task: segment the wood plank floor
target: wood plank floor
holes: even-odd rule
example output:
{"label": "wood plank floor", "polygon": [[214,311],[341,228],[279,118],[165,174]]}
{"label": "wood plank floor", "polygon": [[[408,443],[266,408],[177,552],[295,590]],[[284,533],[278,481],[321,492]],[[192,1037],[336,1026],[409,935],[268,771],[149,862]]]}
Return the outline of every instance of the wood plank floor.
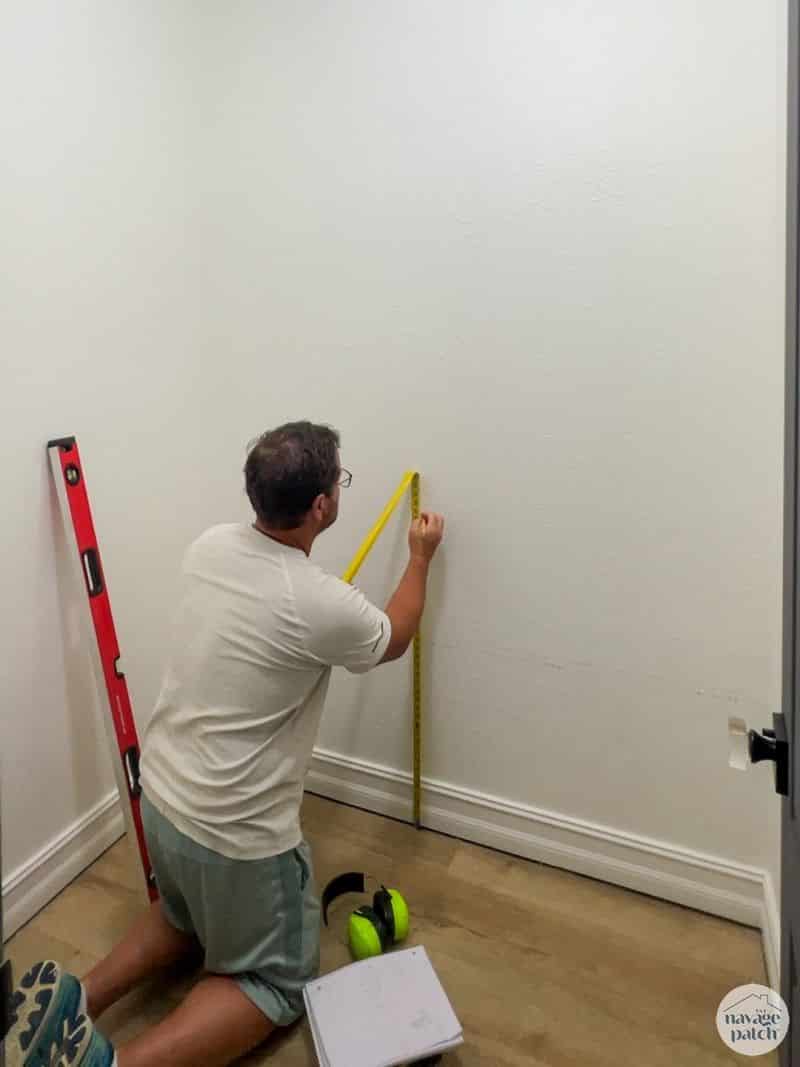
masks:
{"label": "wood plank floor", "polygon": [[[767,983],[758,931],[541,865],[511,857],[308,795],[303,812],[305,832],[314,852],[318,887],[345,869],[366,870],[401,890],[411,906],[412,927],[408,945],[424,944],[465,1030],[465,1046],[447,1055],[442,1065],[509,1067],[712,1067],[743,1062],[723,1045],[716,1032],[715,1013],[722,996],[740,983]],[[6,946],[17,976],[36,959],[52,956],[80,975],[112,948],[142,904],[135,890],[139,873],[124,839],[106,853],[18,933]],[[134,992],[104,1015],[99,1028],[118,1043],[166,1015],[196,979],[198,971],[166,975]],[[277,1063],[295,1067],[317,1064],[307,1025],[304,1021],[242,1062],[252,1067]],[[332,926],[323,929],[322,970],[327,971],[350,961],[345,940],[346,916],[361,900],[344,896],[331,907]],[[776,1053],[759,1059],[767,1067],[778,1065]]]}

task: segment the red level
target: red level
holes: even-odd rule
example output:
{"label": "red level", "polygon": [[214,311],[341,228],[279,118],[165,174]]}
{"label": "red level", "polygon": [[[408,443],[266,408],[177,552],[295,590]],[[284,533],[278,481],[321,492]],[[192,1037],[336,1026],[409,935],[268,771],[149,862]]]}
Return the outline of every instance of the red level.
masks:
{"label": "red level", "polygon": [[[120,654],[109,598],[96,537],[77,442],[73,436],[47,442],[57,488],[63,487],[64,493],[59,492],[65,524],[70,517],[86,587],[94,629],[98,656],[93,657],[97,673],[102,675],[107,692],[120,763],[115,768],[128,831],[137,840],[149,898],[155,900],[158,894],[147,850],[140,813],[139,744],[125,677],[118,669]],[[68,516],[64,505],[64,496],[68,505]]]}

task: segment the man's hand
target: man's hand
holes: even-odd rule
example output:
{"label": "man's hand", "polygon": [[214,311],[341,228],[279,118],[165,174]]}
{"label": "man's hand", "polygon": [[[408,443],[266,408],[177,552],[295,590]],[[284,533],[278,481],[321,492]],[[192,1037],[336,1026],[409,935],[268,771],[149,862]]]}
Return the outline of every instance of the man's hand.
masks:
{"label": "man's hand", "polygon": [[442,540],[444,528],[444,519],[440,514],[424,512],[412,522],[409,534],[410,559],[404,575],[385,609],[391,624],[391,638],[382,662],[389,662],[403,655],[418,629],[424,605],[429,564]]}
{"label": "man's hand", "polygon": [[428,561],[432,559],[442,539],[444,530],[444,519],[442,515],[436,513],[422,512],[418,518],[413,520],[409,532],[409,549],[412,557],[421,557]]}

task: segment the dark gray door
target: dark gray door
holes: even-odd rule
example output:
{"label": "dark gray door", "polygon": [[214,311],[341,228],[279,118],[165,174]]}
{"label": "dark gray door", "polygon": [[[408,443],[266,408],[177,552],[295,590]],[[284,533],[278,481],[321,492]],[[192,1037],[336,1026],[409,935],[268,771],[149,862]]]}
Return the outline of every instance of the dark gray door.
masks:
{"label": "dark gray door", "polygon": [[798,606],[800,602],[798,564],[797,480],[798,474],[798,323],[797,319],[798,239],[798,145],[798,69],[800,0],[789,0],[789,48],[787,190],[786,379],[784,551],[783,692],[783,716],[774,726],[779,741],[783,730],[788,746],[788,794],[782,800],[781,994],[789,1009],[791,1022],[789,1034],[781,1046],[780,1067],[800,1067],[800,992],[798,988],[798,966],[800,962],[800,831],[798,787],[800,783],[800,745],[795,746],[796,710],[800,672],[800,646],[798,642]]}
{"label": "dark gray door", "polygon": [[[4,1038],[10,1026],[10,1004],[12,980],[10,961],[3,962],[3,923],[2,894],[0,891],[0,1067],[4,1067],[5,1062],[4,1047]],[[2,872],[2,860],[0,854],[0,876]]]}

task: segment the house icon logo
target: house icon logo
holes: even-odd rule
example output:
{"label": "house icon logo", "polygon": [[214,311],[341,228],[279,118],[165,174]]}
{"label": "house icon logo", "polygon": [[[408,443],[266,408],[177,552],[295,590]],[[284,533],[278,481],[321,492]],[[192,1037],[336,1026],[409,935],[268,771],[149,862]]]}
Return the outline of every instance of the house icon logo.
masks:
{"label": "house icon logo", "polygon": [[735,988],[722,999],[717,1012],[717,1028],[722,1040],[729,1048],[742,1055],[753,1056],[762,1055],[777,1048],[785,1038],[789,1027],[789,1014],[787,1006],[779,994],[766,986],[751,984]]}

